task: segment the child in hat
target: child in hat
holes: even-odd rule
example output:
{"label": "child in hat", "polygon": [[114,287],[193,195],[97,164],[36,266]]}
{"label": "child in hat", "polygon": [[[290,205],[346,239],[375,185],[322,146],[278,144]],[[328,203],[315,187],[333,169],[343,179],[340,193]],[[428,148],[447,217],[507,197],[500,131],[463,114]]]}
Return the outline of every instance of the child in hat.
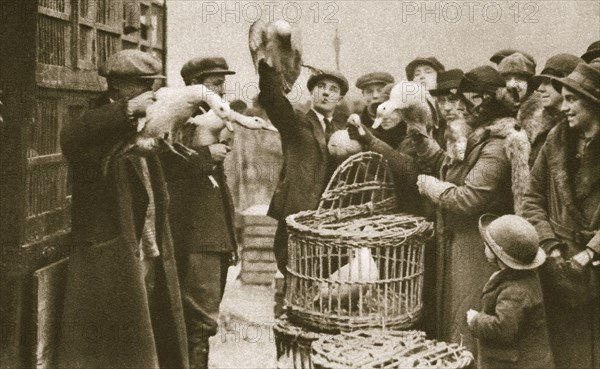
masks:
{"label": "child in hat", "polygon": [[527,220],[516,215],[506,215],[499,217],[489,214],[485,214],[480,217],[479,224],[480,233],[485,243],[485,255],[489,262],[497,265],[500,269],[492,275],[484,287],[482,297],[482,311],[468,310],[467,321],[472,335],[478,339],[479,350],[478,365],[479,369],[498,368],[549,368],[555,368],[549,344],[541,285],[536,269],[545,262],[545,253],[539,246],[539,239],[535,229]]}

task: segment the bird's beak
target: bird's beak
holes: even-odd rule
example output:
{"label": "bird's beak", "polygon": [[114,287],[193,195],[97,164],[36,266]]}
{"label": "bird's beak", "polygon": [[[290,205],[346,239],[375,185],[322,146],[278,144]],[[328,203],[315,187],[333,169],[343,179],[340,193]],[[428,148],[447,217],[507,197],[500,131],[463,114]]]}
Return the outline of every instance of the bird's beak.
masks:
{"label": "bird's beak", "polygon": [[381,117],[376,117],[373,123],[372,127],[373,129],[377,129],[381,124],[383,120],[383,118]]}
{"label": "bird's beak", "polygon": [[234,131],[232,122],[229,120],[224,120],[225,125],[227,129],[231,132],[233,132]]}

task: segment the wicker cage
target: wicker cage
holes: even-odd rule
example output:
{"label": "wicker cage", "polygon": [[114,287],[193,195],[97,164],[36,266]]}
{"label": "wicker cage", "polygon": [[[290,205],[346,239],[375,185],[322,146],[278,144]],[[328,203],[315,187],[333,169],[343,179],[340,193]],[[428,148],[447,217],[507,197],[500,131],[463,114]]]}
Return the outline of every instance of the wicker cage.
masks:
{"label": "wicker cage", "polygon": [[287,217],[289,259],[286,294],[287,313],[291,321],[318,331],[333,332],[372,328],[409,328],[421,317],[422,299],[424,244],[432,235],[432,225],[423,218],[407,214],[398,213],[396,191],[391,174],[379,154],[368,152],[354,155],[341,164],[334,173],[323,195],[317,210],[300,212]]}
{"label": "wicker cage", "polygon": [[275,340],[277,357],[277,368],[284,369],[313,369],[311,357],[311,344],[327,334],[314,332],[295,325],[288,321],[287,317],[284,315],[277,320],[277,324],[273,328]]}
{"label": "wicker cage", "polygon": [[345,332],[336,336],[322,337],[312,344],[312,361],[315,369],[336,369],[341,368],[358,369],[367,368],[388,369],[421,368],[442,368],[455,369],[472,367],[474,360],[473,356],[468,350],[457,344],[452,344],[426,339],[424,332],[416,331],[392,331],[371,330],[365,331]]}

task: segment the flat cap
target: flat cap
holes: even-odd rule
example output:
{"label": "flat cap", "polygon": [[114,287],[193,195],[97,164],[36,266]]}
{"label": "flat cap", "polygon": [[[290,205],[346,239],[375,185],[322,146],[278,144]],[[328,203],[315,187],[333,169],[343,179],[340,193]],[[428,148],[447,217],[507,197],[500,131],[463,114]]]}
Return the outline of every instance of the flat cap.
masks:
{"label": "flat cap", "polygon": [[586,52],[581,57],[585,62],[589,63],[594,59],[598,57],[600,57],[600,40],[596,41],[589,45]]}
{"label": "flat cap", "polygon": [[445,69],[444,65],[438,61],[435,57],[418,57],[412,61],[406,66],[405,70],[407,78],[410,82],[414,77],[414,72],[416,68],[420,65],[427,65],[435,69],[437,73],[444,71]]}
{"label": "flat cap", "polygon": [[519,53],[523,55],[528,59],[529,59],[535,66],[536,62],[533,56],[528,53],[525,52],[520,50],[509,48],[505,49],[503,49],[495,53],[489,60],[494,63],[498,64],[506,57],[515,53]]}
{"label": "flat cap", "polygon": [[461,92],[495,93],[498,88],[505,87],[506,83],[503,77],[497,70],[490,66],[481,66],[476,68],[475,68],[465,74],[462,79],[458,90]]}
{"label": "flat cap", "polygon": [[206,57],[204,58],[194,58],[185,63],[182,68],[180,73],[185,83],[189,84],[193,78],[199,78],[207,75],[216,74],[231,75],[237,72],[229,70],[228,64],[223,57]]}
{"label": "flat cap", "polygon": [[348,91],[349,87],[349,83],[344,75],[337,71],[324,70],[320,70],[320,73],[314,74],[308,79],[307,83],[307,87],[309,91],[313,91],[312,90],[318,82],[324,79],[331,79],[335,81],[340,85],[341,95],[344,96]]}
{"label": "flat cap", "polygon": [[464,75],[464,72],[460,69],[452,69],[450,70],[441,72],[437,77],[437,87],[428,92],[433,96],[437,96],[446,94],[456,89],[457,90]]}
{"label": "flat cap", "polygon": [[522,75],[527,77],[531,77],[535,74],[535,70],[536,64],[529,59],[524,55],[518,52],[510,55],[504,58],[498,65],[498,71],[503,75],[513,74],[516,75]]}
{"label": "flat cap", "polygon": [[154,56],[148,53],[135,49],[126,49],[112,54],[104,64],[99,69],[99,75],[105,77],[116,77],[160,79],[167,78],[162,74],[162,62]]}
{"label": "flat cap", "polygon": [[359,77],[356,82],[355,86],[360,89],[364,89],[367,85],[375,83],[385,84],[394,83],[395,81],[394,77],[390,73],[377,71],[375,72],[368,73]]}

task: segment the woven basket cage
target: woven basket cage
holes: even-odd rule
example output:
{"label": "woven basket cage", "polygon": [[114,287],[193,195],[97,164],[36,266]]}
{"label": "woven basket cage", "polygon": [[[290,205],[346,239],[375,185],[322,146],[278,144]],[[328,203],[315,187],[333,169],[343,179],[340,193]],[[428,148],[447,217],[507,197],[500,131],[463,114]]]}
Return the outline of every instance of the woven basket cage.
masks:
{"label": "woven basket cage", "polygon": [[396,191],[391,175],[381,155],[371,152],[355,154],[342,163],[334,173],[322,197],[317,210],[300,212],[287,217],[288,243],[288,275],[286,279],[286,293],[287,313],[291,321],[317,331],[334,332],[371,328],[408,328],[415,324],[421,316],[422,300],[424,245],[432,235],[432,224],[421,217],[398,213]]}
{"label": "woven basket cage", "polygon": [[311,344],[318,339],[326,336],[326,334],[313,332],[295,325],[288,321],[287,317],[284,315],[278,319],[277,323],[273,328],[275,340],[277,356],[277,367],[283,369],[313,369],[311,357]]}
{"label": "woven basket cage", "polygon": [[412,368],[469,368],[474,362],[473,355],[461,346],[457,344],[452,344],[426,339],[424,332],[416,331],[392,331],[370,330],[366,331],[344,332],[338,335],[320,338],[312,344],[312,357],[314,369],[365,368],[389,369]]}

